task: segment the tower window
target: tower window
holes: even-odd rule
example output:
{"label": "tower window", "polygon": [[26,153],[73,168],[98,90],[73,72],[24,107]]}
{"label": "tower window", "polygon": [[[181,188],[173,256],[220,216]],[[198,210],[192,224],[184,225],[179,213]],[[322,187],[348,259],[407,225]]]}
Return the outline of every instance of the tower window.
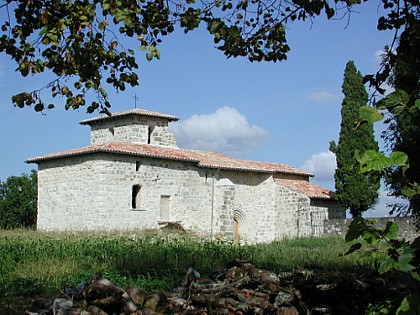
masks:
{"label": "tower window", "polygon": [[148,142],[146,143],[151,144],[151,139],[152,141],[151,136],[152,135],[154,128],[154,126],[149,126],[148,129]]}

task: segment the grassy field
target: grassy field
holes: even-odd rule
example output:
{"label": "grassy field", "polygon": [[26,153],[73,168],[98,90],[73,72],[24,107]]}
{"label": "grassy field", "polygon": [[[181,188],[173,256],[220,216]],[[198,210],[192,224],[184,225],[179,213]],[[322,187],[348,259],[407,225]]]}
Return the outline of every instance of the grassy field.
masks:
{"label": "grassy field", "polygon": [[100,234],[40,233],[33,231],[18,231],[0,231],[0,297],[27,295],[62,290],[67,287],[75,287],[81,282],[88,280],[89,276],[98,272],[122,287],[138,286],[148,291],[160,289],[168,290],[179,285],[187,269],[192,266],[202,274],[206,275],[236,258],[245,260],[260,268],[269,269],[276,272],[300,269],[317,269],[350,271],[363,265],[363,260],[355,254],[347,256],[339,256],[349,248],[342,238],[303,238],[292,240],[284,240],[267,244],[237,246],[228,242],[212,241],[175,234],[160,235],[152,234]]}

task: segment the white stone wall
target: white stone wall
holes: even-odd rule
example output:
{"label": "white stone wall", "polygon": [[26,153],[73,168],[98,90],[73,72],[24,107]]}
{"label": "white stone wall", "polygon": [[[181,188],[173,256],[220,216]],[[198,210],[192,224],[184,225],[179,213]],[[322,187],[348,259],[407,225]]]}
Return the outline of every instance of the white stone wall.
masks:
{"label": "white stone wall", "polygon": [[[235,210],[239,213],[239,234],[242,241],[250,243],[271,241],[279,238],[312,235],[310,199],[302,194],[296,193],[274,183],[271,174],[244,172],[238,172],[199,168],[193,163],[110,154],[92,154],[40,162],[38,177],[39,182],[38,230],[122,230],[155,229],[165,222],[178,222],[187,230],[202,234],[233,239],[233,222]],[[169,200],[169,220],[161,217],[161,196]],[[141,186],[136,210],[132,208],[132,192],[134,184]]]}
{"label": "white stone wall", "polygon": [[338,202],[327,199],[312,199],[310,203],[310,217],[307,219],[310,220],[311,234],[313,236],[320,236],[324,235],[324,224],[326,220],[335,219],[345,219],[345,213],[342,209]]}
{"label": "white stone wall", "polygon": [[[311,202],[311,210],[314,211],[326,211],[326,219],[345,219],[345,212],[340,205],[336,200],[324,199],[312,199]],[[328,208],[328,211],[324,210]]]}
{"label": "white stone wall", "polygon": [[129,116],[124,117],[119,117],[115,119],[110,119],[96,122],[92,124],[91,129],[90,140],[92,145],[114,142],[128,142],[142,144],[151,144],[169,147],[177,147],[176,141],[172,133],[168,132],[168,122],[164,119],[151,117]]}
{"label": "white stone wall", "polygon": [[287,238],[293,238],[306,235],[307,231],[306,225],[307,225],[305,212],[308,212],[309,198],[304,195],[288,189],[280,185],[276,185],[276,201],[275,205],[277,214],[276,219],[277,230],[275,235],[276,239]]}
{"label": "white stone wall", "polygon": [[168,126],[164,125],[158,125],[154,127],[151,135],[150,144],[159,145],[169,147],[178,147],[174,135],[168,130]]}
{"label": "white stone wall", "polygon": [[131,196],[130,173],[126,171],[132,166],[130,162],[122,160],[102,159],[95,155],[41,163],[38,174],[39,178],[38,203],[38,229],[43,230],[104,230],[145,228],[155,226],[155,221],[152,217],[146,216],[139,211],[131,211]]}
{"label": "white stone wall", "polygon": [[[263,242],[274,240],[275,223],[273,218],[275,217],[274,200],[275,188],[276,184],[274,183],[271,174],[242,172],[233,172],[219,171],[216,176],[220,179],[216,185],[217,196],[216,203],[219,215],[216,224],[217,229],[222,234],[233,237],[233,218],[235,209],[241,213],[239,223],[239,235],[241,240],[248,243]],[[229,186],[227,179],[232,183]]]}

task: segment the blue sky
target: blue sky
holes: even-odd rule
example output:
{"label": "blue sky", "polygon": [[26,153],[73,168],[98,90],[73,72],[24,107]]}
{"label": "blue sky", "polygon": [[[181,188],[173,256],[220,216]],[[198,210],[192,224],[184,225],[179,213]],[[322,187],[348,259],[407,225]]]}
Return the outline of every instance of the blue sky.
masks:
{"label": "blue sky", "polygon": [[[350,60],[354,60],[357,67],[363,74],[373,73],[379,66],[378,52],[391,42],[392,32],[376,31],[378,14],[376,1],[368,1],[354,10],[349,19],[328,21],[323,17],[303,23],[299,22],[288,25],[287,39],[291,50],[286,61],[278,63],[252,63],[244,59],[228,59],[214,47],[211,38],[203,28],[184,35],[179,31],[165,38],[160,48],[161,59],[147,62],[143,52],[138,51],[140,87],[126,89],[123,93],[111,93],[112,111],[119,111],[134,108],[134,94],[139,97],[137,107],[179,116],[181,120],[171,126],[181,147],[213,150],[245,159],[286,163],[306,170],[315,174],[314,182],[330,189],[334,188],[333,175],[335,164],[334,156],[328,151],[329,141],[338,140],[341,118],[340,113],[342,97],[341,87],[345,65]],[[43,75],[23,79],[13,70],[17,67],[4,55],[0,55],[0,174],[0,180],[4,181],[9,176],[27,173],[37,166],[24,163],[27,158],[82,146],[89,145],[89,127],[79,125],[79,121],[93,116],[85,113],[85,109],[64,111],[61,99],[55,100],[57,108],[42,115],[30,108],[20,109],[13,107],[9,98],[15,93],[42,87],[51,77]],[[383,195],[374,215],[385,214],[384,204],[387,199]],[[137,41],[126,42],[127,48],[138,48]]]}

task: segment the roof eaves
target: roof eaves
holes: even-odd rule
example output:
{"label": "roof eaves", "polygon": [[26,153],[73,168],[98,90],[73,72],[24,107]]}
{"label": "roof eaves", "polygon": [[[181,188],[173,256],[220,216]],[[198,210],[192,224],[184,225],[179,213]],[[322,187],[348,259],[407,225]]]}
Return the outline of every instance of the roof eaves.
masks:
{"label": "roof eaves", "polygon": [[33,163],[37,163],[43,161],[52,160],[70,157],[75,156],[85,155],[97,153],[99,153],[102,151],[99,149],[94,149],[94,150],[75,152],[70,152],[63,154],[58,153],[56,154],[52,154],[41,156],[30,158],[24,162],[28,164]]}
{"label": "roof eaves", "polygon": [[187,157],[181,157],[169,156],[161,154],[154,154],[146,153],[132,152],[125,150],[120,150],[104,148],[94,148],[83,151],[67,152],[48,155],[31,158],[28,159],[24,162],[28,164],[33,163],[37,163],[43,161],[58,159],[64,158],[84,155],[101,153],[116,154],[121,154],[133,156],[140,156],[152,158],[158,158],[162,159],[183,161],[197,163],[199,163],[199,161],[195,159],[185,158]]}
{"label": "roof eaves", "polygon": [[307,195],[308,198],[313,199],[331,200],[335,198],[336,197],[331,196],[327,196],[313,195]]}
{"label": "roof eaves", "polygon": [[277,170],[273,173],[279,174],[296,175],[303,176],[314,177],[314,175],[313,174],[302,171],[295,171],[287,170],[281,171]]}
{"label": "roof eaves", "polygon": [[218,169],[227,170],[240,171],[249,172],[268,173],[273,173],[272,171],[268,170],[259,169],[249,168],[245,168],[229,166],[218,165],[204,164],[199,163],[199,167],[205,168]]}
{"label": "roof eaves", "polygon": [[130,111],[119,112],[115,113],[110,116],[105,115],[97,117],[86,119],[79,122],[79,124],[84,125],[90,125],[97,122],[105,120],[114,119],[115,119],[126,116],[134,116],[138,115],[139,116],[154,117],[159,118],[166,119],[169,121],[178,121],[179,117],[171,115],[163,114],[155,112],[148,111],[144,111],[128,110]]}
{"label": "roof eaves", "polygon": [[199,163],[198,167],[205,168],[217,169],[228,170],[236,171],[253,172],[257,173],[276,174],[285,174],[290,175],[307,176],[311,176],[312,174],[301,172],[295,171],[297,172],[285,170],[284,171],[269,169],[248,168],[246,167],[239,167],[220,165],[216,165]]}
{"label": "roof eaves", "polygon": [[312,195],[308,194],[307,196],[312,199],[323,199],[323,200],[327,199],[334,200],[336,197],[336,193],[333,191],[329,191],[329,192],[328,196],[327,194],[320,195],[318,194],[314,194]]}

